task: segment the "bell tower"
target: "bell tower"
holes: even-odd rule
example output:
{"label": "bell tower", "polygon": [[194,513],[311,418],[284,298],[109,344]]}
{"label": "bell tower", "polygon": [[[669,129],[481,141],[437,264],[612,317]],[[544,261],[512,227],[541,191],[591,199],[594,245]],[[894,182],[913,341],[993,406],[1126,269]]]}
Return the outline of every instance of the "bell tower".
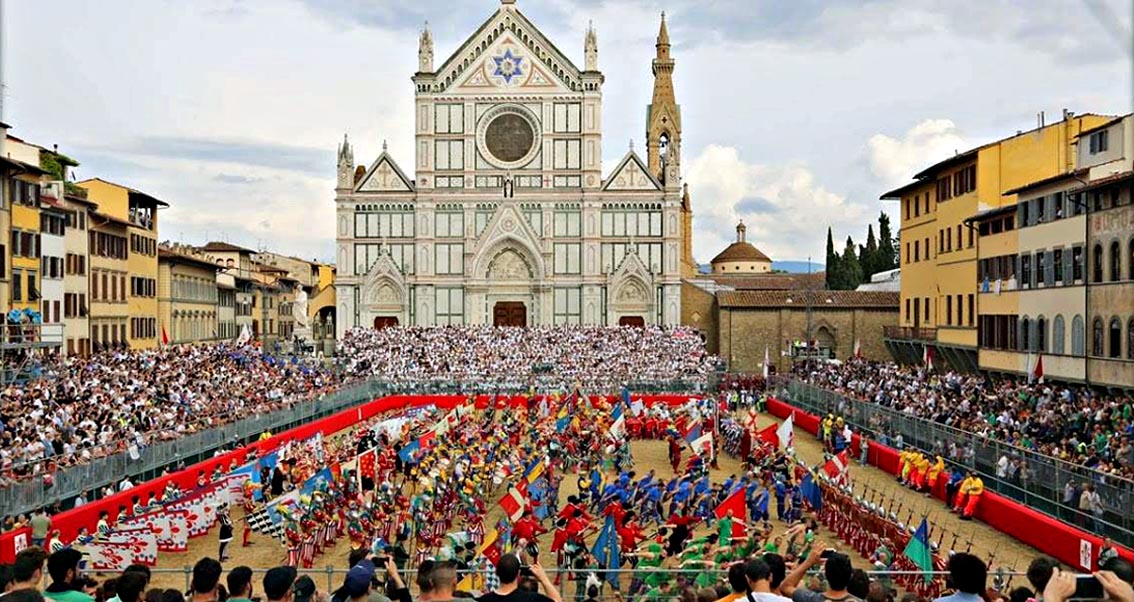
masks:
{"label": "bell tower", "polygon": [[647,110],[647,143],[648,167],[653,175],[667,188],[679,188],[681,133],[680,109],[675,99],[672,77],[675,63],[670,54],[670,41],[664,12],[663,11],[656,43],[656,55],[652,63],[654,82],[652,101]]}

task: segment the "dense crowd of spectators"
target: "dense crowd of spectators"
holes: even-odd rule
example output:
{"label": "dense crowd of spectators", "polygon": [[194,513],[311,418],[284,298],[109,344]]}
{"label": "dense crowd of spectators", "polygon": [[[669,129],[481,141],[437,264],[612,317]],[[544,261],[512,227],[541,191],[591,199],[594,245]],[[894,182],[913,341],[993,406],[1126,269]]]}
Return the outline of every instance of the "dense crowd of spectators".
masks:
{"label": "dense crowd of spectators", "polygon": [[347,372],[402,383],[456,382],[526,389],[530,386],[581,386],[587,389],[617,390],[626,383],[662,383],[682,381],[692,385],[704,385],[708,376],[717,366],[716,358],[706,353],[703,341],[696,330],[682,327],[655,327],[631,328],[588,326],[567,326],[522,328],[482,326],[431,328],[411,327],[376,330],[360,328],[349,331],[339,347]]}
{"label": "dense crowd of spectators", "polygon": [[239,419],[276,410],[327,392],[337,383],[335,375],[315,364],[279,360],[264,354],[257,347],[226,344],[172,347],[151,350],[106,352],[87,357],[45,358],[35,379],[0,390],[0,487],[18,479],[42,474],[49,477],[50,471],[112,454],[135,451],[157,441],[173,439]]}
{"label": "dense crowd of spectators", "polygon": [[[805,369],[800,375],[809,382],[856,399],[879,404],[906,414],[929,420],[1125,478],[1134,478],[1134,399],[1128,394],[1103,394],[1086,387],[1046,383],[1029,383],[1023,380],[927,370],[921,366],[905,367],[892,364],[852,360],[841,364],[824,364]],[[1013,470],[1012,459],[1004,458],[1002,469]]]}

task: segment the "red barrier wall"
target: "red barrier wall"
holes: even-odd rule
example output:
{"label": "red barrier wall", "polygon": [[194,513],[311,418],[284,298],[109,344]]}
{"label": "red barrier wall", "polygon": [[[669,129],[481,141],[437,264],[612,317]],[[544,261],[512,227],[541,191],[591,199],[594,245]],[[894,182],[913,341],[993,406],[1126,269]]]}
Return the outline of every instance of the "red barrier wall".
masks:
{"label": "red barrier wall", "polygon": [[[250,450],[257,449],[260,457],[267,455],[289,441],[309,439],[321,431],[324,435],[333,434],[392,409],[421,406],[432,404],[444,409],[452,408],[468,399],[462,395],[394,395],[377,399],[362,405],[342,411],[213,458],[199,462],[181,471],[140,484],[131,489],[52,516],[53,528],[59,529],[63,541],[71,541],[83,526],[93,533],[101,512],[107,511],[112,521],[116,518],[120,507],[132,508],[134,495],[146,502],[151,492],[158,498],[171,480],[184,491],[195,489],[201,472],[209,478],[219,465],[227,473],[227,467],[235,461],[238,466],[244,464]],[[17,547],[30,545],[30,527],[0,534],[0,564],[13,562]],[[495,396],[479,395],[475,401],[477,407],[482,409],[488,406],[490,399],[512,406],[527,403],[527,396]],[[633,396],[649,404],[662,403],[678,406],[688,401],[691,396],[675,395]],[[615,400],[618,396],[601,396],[608,401]],[[596,401],[600,396],[591,396]]]}
{"label": "red barrier wall", "polygon": [[[1101,538],[1041,513],[1015,501],[987,490],[982,496],[974,517],[1068,565],[1085,570],[1093,570],[1102,541]],[[812,434],[817,434],[819,418],[774,398],[767,398],[767,411],[782,420],[794,414],[794,423]],[[868,462],[890,474],[897,475],[899,466],[899,451],[872,441],[869,443]],[[1080,567],[1080,547],[1083,540],[1091,543],[1091,567]],[[940,479],[932,495],[940,500],[944,500],[944,479]],[[1119,547],[1121,555],[1129,559],[1134,558],[1134,552]],[[855,433],[853,440],[854,450],[860,449],[859,436]]]}

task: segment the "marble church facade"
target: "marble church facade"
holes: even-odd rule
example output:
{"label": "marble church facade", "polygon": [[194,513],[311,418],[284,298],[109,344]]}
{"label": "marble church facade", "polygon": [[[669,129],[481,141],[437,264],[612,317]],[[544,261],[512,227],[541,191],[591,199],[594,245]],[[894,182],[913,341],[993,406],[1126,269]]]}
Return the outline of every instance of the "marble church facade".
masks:
{"label": "marble church facade", "polygon": [[570,324],[680,324],[682,278],[696,271],[691,250],[692,211],[688,189],[681,184],[681,119],[671,80],[674,67],[664,14],[657,38],[652,103],[646,107],[645,161],[631,148],[610,173],[602,174],[602,73],[598,68],[598,41],[593,27],[585,33],[582,69],[558,49],[520,11],[513,0],[504,0],[496,12],[438,67],[434,65],[432,34],[427,29],[420,35],[418,71],[412,76],[415,108],[413,179],[386,150],[367,165],[356,166],[352,147],[346,137],[338,151],[336,210],[338,335],[355,326],[478,324],[519,325]]}

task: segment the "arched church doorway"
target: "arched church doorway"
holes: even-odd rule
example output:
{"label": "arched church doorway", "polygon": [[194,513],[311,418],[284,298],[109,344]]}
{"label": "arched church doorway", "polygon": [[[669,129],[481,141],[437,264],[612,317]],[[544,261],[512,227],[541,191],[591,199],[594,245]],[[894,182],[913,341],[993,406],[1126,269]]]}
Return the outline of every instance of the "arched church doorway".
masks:
{"label": "arched church doorway", "polygon": [[618,323],[620,327],[629,327],[644,328],[645,324],[645,319],[641,316],[621,316]]}
{"label": "arched church doorway", "polygon": [[399,318],[390,316],[379,316],[374,318],[373,324],[375,329],[379,330],[387,328],[396,327],[399,325]]}
{"label": "arched church doorway", "polygon": [[524,302],[502,301],[495,304],[493,312],[493,324],[497,327],[526,327],[527,311]]}

